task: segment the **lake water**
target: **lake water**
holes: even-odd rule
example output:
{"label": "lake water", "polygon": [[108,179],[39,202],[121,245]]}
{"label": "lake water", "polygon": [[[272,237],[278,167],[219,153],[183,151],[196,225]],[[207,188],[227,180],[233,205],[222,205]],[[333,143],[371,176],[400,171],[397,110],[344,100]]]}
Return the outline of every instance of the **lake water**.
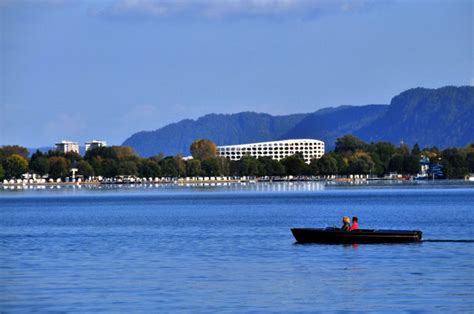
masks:
{"label": "lake water", "polygon": [[[283,183],[196,187],[163,186],[110,188],[47,188],[40,190],[0,190],[0,312],[64,311],[81,312],[155,312],[159,311],[214,312],[283,311],[414,311],[471,312],[474,307],[474,184],[437,184],[350,186],[313,183]],[[421,229],[428,240],[471,240],[471,242],[426,242],[411,244],[373,245],[296,245],[290,231],[295,226],[339,226],[342,215],[358,216],[362,228],[404,229]]]}

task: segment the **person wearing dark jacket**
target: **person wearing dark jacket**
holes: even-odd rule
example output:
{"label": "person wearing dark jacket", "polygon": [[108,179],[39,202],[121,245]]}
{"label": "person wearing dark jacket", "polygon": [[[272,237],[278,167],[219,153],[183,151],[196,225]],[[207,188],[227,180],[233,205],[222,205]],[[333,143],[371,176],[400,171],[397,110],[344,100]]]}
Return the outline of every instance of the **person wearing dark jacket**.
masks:
{"label": "person wearing dark jacket", "polygon": [[350,223],[350,218],[348,216],[344,216],[343,219],[343,226],[341,228],[342,231],[350,231],[351,228]]}

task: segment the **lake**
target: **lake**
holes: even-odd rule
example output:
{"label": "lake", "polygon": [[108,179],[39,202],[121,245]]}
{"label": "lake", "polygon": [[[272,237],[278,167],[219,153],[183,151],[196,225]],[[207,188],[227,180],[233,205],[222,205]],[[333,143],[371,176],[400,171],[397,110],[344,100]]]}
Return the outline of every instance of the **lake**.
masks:
{"label": "lake", "polygon": [[[319,182],[295,183],[231,184],[224,186],[181,186],[163,185],[135,187],[74,187],[0,190],[0,312],[151,312],[162,311],[166,312],[331,311],[414,311],[471,312],[474,307],[474,184],[457,182],[410,184],[337,185]],[[358,216],[361,228],[422,230],[425,240],[469,240],[465,242],[430,242],[384,245],[298,245],[290,233],[290,227],[312,227],[339,226],[343,215]]]}

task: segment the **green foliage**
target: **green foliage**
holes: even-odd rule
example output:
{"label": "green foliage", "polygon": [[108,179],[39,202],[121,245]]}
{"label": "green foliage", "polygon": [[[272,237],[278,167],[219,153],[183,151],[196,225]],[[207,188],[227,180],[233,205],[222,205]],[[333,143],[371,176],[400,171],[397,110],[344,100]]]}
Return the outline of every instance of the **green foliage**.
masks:
{"label": "green foliage", "polygon": [[195,177],[200,176],[201,172],[201,161],[196,159],[191,159],[186,162],[186,175],[190,177]]}
{"label": "green foliage", "polygon": [[227,159],[220,157],[213,157],[215,158],[210,158],[206,159],[201,162],[202,168],[202,173],[207,176],[218,176],[229,175],[230,171],[229,159],[228,161]]}
{"label": "green foliage", "polygon": [[417,142],[413,147],[411,153],[413,155],[419,157],[421,153],[421,150],[419,145],[418,144]]}
{"label": "green foliage", "polygon": [[118,162],[113,159],[105,159],[98,162],[98,167],[96,168],[94,167],[96,175],[107,177],[114,177],[119,174],[118,173]]}
{"label": "green foliage", "polygon": [[240,175],[245,176],[257,176],[259,173],[259,162],[255,157],[249,156],[243,156],[239,162]]}
{"label": "green foliage", "polygon": [[325,154],[319,159],[313,159],[310,164],[311,174],[316,175],[332,175],[338,173],[337,163],[338,163],[336,159],[333,155],[329,154]]}
{"label": "green foliage", "polygon": [[375,164],[374,163],[370,156],[366,154],[360,154],[358,155],[354,155],[349,161],[349,173],[354,174],[370,174],[374,169]]}
{"label": "green foliage", "polygon": [[420,149],[416,144],[411,151],[405,144],[398,148],[389,142],[366,143],[352,136],[345,136],[337,140],[337,151],[325,154],[319,159],[314,159],[307,165],[301,152],[280,161],[267,157],[256,158],[248,155],[236,162],[222,157],[211,157],[206,153],[199,154],[203,159],[193,159],[185,161],[179,156],[171,156],[165,157],[161,154],[147,159],[138,157],[130,147],[102,147],[89,150],[84,158],[74,153],[65,154],[61,152],[52,150],[45,154],[39,151],[35,152],[29,161],[18,154],[9,154],[14,151],[25,152],[16,145],[0,148],[0,178],[18,178],[28,171],[53,178],[63,178],[69,176],[71,166],[79,169],[79,174],[85,177],[99,176],[111,178],[120,175],[128,175],[144,177],[169,177],[222,176],[281,176],[318,175],[322,176],[333,175],[368,174],[383,176],[391,172],[414,175],[420,171],[420,156],[428,157],[433,162],[441,162],[448,178],[463,178],[468,172],[474,172],[474,143],[461,148],[451,148],[441,151],[435,147]]}
{"label": "green foliage", "polygon": [[281,162],[284,166],[288,175],[293,175],[297,176],[302,175],[309,173],[309,168],[307,164],[305,162],[303,157],[299,154],[296,154],[285,158],[281,160]]}
{"label": "green foliage", "polygon": [[161,175],[161,168],[158,162],[152,159],[145,159],[140,162],[138,172],[139,172],[139,176],[144,177],[160,177]]}
{"label": "green foliage", "polygon": [[416,174],[420,172],[420,163],[419,157],[418,157],[414,155],[404,156],[403,164],[404,174],[416,175]]}
{"label": "green foliage", "polygon": [[466,160],[467,166],[469,170],[469,172],[474,173],[474,152],[468,152],[466,156]]}
{"label": "green foliage", "polygon": [[27,148],[17,145],[5,145],[0,148],[0,159],[6,159],[6,158],[15,154],[20,156],[24,158],[24,159],[28,159],[29,153]]}
{"label": "green foliage", "polygon": [[12,154],[4,159],[3,166],[5,173],[5,177],[9,179],[12,178],[20,178],[22,174],[26,173],[28,170],[28,162],[25,158],[20,155],[16,154]]}
{"label": "green foliage", "polygon": [[262,176],[284,176],[285,174],[285,169],[283,165],[277,160],[275,160],[270,157],[261,157],[258,159],[259,165],[259,175]]}
{"label": "green foliage", "polygon": [[125,160],[123,161],[119,161],[117,168],[117,175],[130,175],[135,176],[138,174],[138,170],[137,165],[134,161]]}
{"label": "green foliage", "polygon": [[83,175],[85,178],[90,177],[95,175],[95,172],[93,168],[87,161],[83,160],[82,160],[77,163],[78,174]]}
{"label": "green foliage", "polygon": [[216,157],[217,153],[217,147],[211,140],[205,139],[200,139],[195,141],[191,144],[190,149],[192,155],[194,159],[201,160],[205,160],[207,159]]}
{"label": "green foliage", "polygon": [[465,175],[469,173],[469,164],[465,156],[466,155],[463,151],[456,148],[451,148],[443,151],[441,155],[441,162],[445,168],[445,173],[448,178],[455,178],[462,179]]}
{"label": "green foliage", "polygon": [[352,135],[346,135],[342,137],[337,139],[336,142],[335,152],[338,153],[347,154],[351,154],[357,151],[358,150],[364,150],[367,148],[367,144],[358,138]]}
{"label": "green foliage", "polygon": [[32,156],[29,163],[29,168],[31,172],[41,175],[45,175],[49,173],[50,166],[49,165],[49,161],[47,157],[41,152],[40,151],[36,151]]}
{"label": "green foliage", "polygon": [[175,157],[165,157],[160,163],[161,168],[162,172],[162,175],[166,177],[178,177],[179,171],[178,173],[178,169],[176,169],[176,164],[174,158]]}
{"label": "green foliage", "polygon": [[399,154],[396,154],[390,159],[388,167],[389,172],[403,173],[404,165],[404,158],[403,156]]}
{"label": "green foliage", "polygon": [[49,158],[49,166],[50,168],[49,173],[50,177],[54,178],[54,179],[67,177],[69,173],[69,166],[67,160],[63,157],[55,157],[55,156]]}
{"label": "green foliage", "polygon": [[137,155],[132,147],[124,146],[112,146],[108,148],[113,151],[116,157],[116,159],[125,159],[129,157],[137,157]]}

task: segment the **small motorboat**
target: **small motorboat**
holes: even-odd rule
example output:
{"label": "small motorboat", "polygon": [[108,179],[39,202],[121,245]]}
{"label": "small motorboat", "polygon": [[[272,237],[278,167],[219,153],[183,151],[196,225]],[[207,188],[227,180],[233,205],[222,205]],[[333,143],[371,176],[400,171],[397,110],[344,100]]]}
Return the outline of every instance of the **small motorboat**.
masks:
{"label": "small motorboat", "polygon": [[398,243],[417,242],[422,240],[422,232],[417,230],[412,231],[402,230],[383,230],[363,229],[351,231],[342,231],[341,229],[332,227],[333,228],[292,228],[291,230],[293,235],[298,243],[316,243],[339,244],[368,243]]}

